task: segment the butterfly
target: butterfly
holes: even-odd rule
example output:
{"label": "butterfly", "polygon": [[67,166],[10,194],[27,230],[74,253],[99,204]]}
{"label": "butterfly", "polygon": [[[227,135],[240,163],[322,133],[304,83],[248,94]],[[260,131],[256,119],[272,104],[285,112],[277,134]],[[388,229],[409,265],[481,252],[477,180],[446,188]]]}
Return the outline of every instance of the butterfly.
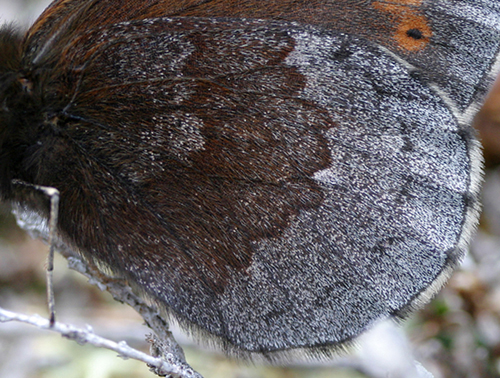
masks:
{"label": "butterfly", "polygon": [[116,272],[190,331],[242,357],[264,356],[275,362],[295,351],[315,356],[341,349],[378,321],[389,317],[404,318],[434,295],[462,260],[478,220],[481,173],[480,145],[470,124],[499,70],[500,3],[469,1],[275,1],[55,0],[24,36],[5,26],[0,33],[0,191],[2,201],[22,204],[47,218],[48,204],[31,201],[18,183],[56,188],[60,193],[57,235],[86,259]]}

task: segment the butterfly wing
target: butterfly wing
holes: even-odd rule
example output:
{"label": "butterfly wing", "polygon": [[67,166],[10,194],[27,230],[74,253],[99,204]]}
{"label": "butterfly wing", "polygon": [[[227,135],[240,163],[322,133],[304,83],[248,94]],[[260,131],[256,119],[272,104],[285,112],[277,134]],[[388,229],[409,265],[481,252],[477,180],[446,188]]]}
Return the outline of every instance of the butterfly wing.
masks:
{"label": "butterfly wing", "polygon": [[[100,27],[120,22],[159,17],[224,17],[280,20],[297,22],[358,36],[386,47],[412,65],[419,68],[419,74],[436,84],[451,97],[463,113],[471,102],[482,101],[486,91],[490,88],[493,74],[485,81],[483,76],[496,71],[492,66],[496,60],[498,41],[496,31],[498,23],[498,4],[493,1],[473,2],[469,0],[453,1],[434,0],[418,1],[410,4],[406,1],[395,1],[321,0],[305,1],[285,0],[278,2],[249,1],[239,2],[224,0],[141,0],[140,6],[135,2],[124,2],[113,0],[56,0],[46,10],[30,30],[27,37],[26,63],[37,61],[42,57],[56,56],[62,46],[69,42],[72,37],[94,26]],[[456,82],[466,82],[456,87]]]}
{"label": "butterfly wing", "polygon": [[[270,4],[235,9],[231,2],[206,2],[169,4],[136,14],[118,11],[102,26],[86,32],[84,24],[116,3],[108,1],[90,1],[81,6],[78,17],[72,16],[76,2],[60,1],[53,5],[31,31],[26,43],[25,65],[32,70],[41,70],[44,92],[57,105],[44,109],[60,134],[46,135],[30,160],[37,165],[35,183],[57,187],[61,192],[60,228],[63,235],[86,255],[117,269],[188,325],[215,336],[239,350],[274,355],[286,349],[344,345],[380,318],[392,315],[401,316],[433,294],[461,259],[478,215],[479,149],[469,122],[497,70],[500,5],[493,3],[459,2],[475,12],[466,12],[455,2],[431,1],[412,6],[367,1],[366,9],[353,2],[316,2],[329,12],[319,14],[304,2],[297,8],[284,1],[281,14]],[[142,18],[167,15],[257,17],[298,21],[312,26],[275,21]],[[46,73],[50,67],[59,67],[57,74]],[[351,24],[343,11],[353,11]]]}

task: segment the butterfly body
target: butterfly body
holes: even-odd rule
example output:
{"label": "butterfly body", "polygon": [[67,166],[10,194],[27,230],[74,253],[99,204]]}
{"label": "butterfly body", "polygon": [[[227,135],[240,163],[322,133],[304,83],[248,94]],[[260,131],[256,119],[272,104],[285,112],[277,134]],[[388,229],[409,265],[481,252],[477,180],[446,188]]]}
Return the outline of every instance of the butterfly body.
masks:
{"label": "butterfly body", "polygon": [[[320,354],[350,342],[379,319],[392,316],[403,317],[435,293],[462,258],[477,218],[481,158],[470,120],[491,82],[500,39],[499,25],[480,28],[447,1],[428,1],[416,6],[367,2],[370,13],[356,2],[245,2],[139,2],[56,0],[28,32],[22,44],[14,37],[4,37],[3,52],[16,45],[17,57],[0,65],[2,111],[0,121],[0,191],[5,201],[26,202],[12,180],[57,188],[61,194],[58,230],[60,237],[87,257],[119,273],[187,327],[213,337],[229,349],[250,356],[263,354],[273,359],[290,350],[307,350]],[[444,41],[451,27],[445,16],[452,17],[477,34],[474,48],[481,59],[472,57],[468,34]],[[498,18],[499,6],[491,4],[487,11]],[[33,209],[47,215],[44,205]]]}

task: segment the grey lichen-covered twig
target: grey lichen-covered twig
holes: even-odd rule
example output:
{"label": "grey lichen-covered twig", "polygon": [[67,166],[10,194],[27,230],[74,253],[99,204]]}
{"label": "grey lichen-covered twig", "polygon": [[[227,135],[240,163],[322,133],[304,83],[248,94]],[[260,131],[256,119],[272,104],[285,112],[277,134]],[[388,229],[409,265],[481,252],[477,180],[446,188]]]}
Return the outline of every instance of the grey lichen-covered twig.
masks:
{"label": "grey lichen-covered twig", "polygon": [[90,326],[84,329],[66,323],[56,322],[51,326],[49,320],[38,315],[32,315],[30,316],[10,311],[0,308],[0,322],[16,321],[30,324],[40,329],[50,330],[61,334],[62,336],[75,341],[80,344],[90,344],[95,346],[112,350],[118,353],[119,357],[126,359],[130,358],[145,362],[154,369],[155,373],[162,376],[169,375],[173,377],[200,378],[202,377],[186,364],[179,361],[178,357],[171,353],[167,353],[164,358],[154,357],[130,347],[125,341],[117,342],[107,339],[95,334]]}

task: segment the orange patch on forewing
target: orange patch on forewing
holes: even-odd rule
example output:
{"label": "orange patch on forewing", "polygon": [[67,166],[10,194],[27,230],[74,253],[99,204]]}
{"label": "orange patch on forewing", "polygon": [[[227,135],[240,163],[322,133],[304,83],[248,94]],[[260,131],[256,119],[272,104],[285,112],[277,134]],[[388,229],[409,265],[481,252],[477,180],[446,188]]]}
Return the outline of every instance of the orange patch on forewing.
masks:
{"label": "orange patch on forewing", "polygon": [[398,0],[400,1],[394,0],[387,0],[383,2],[386,4],[387,4],[403,5],[418,6],[422,5],[423,1],[424,0]]}
{"label": "orange patch on forewing", "polygon": [[393,28],[393,37],[396,47],[409,51],[417,51],[425,48],[429,42],[432,35],[432,30],[425,16],[418,11],[417,6],[421,5],[422,0],[399,0],[401,1],[383,2],[379,1],[372,3],[374,8],[386,13],[391,18],[394,23]]}

